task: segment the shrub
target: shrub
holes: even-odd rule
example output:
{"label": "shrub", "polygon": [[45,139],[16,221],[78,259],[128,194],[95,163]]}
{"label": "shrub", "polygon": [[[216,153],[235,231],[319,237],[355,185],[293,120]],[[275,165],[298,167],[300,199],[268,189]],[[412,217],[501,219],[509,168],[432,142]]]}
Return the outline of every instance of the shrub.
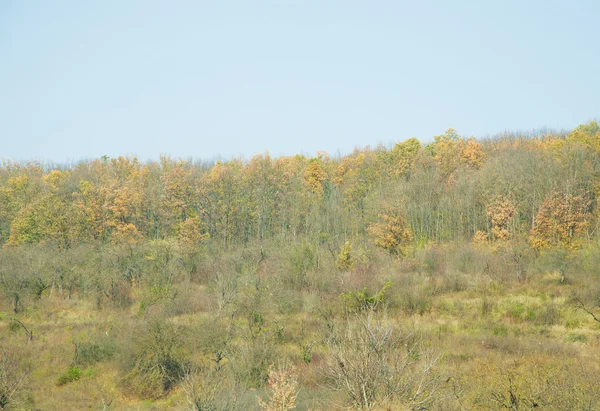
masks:
{"label": "shrub", "polygon": [[383,303],[385,299],[386,292],[392,285],[391,281],[387,281],[384,285],[381,290],[373,294],[370,294],[367,287],[364,287],[363,290],[354,292],[350,291],[341,295],[344,306],[347,311],[362,311],[371,309],[375,309]]}
{"label": "shrub", "polygon": [[275,357],[272,347],[266,340],[258,341],[249,347],[243,347],[235,354],[235,371],[246,388],[260,388],[267,382],[269,375],[269,366],[273,361]]}
{"label": "shrub", "polygon": [[556,324],[560,318],[560,312],[555,305],[550,303],[538,309],[535,315],[534,322],[539,325],[544,325],[548,326]]}
{"label": "shrub", "polygon": [[417,314],[422,315],[430,311],[432,307],[432,298],[430,294],[427,290],[413,288],[412,290],[407,290],[402,294],[401,299],[401,305],[403,309],[407,314],[412,315]]}
{"label": "shrub", "polygon": [[145,398],[158,398],[169,392],[179,380],[183,377],[185,364],[184,353],[185,340],[180,329],[172,324],[161,322],[156,322],[143,332],[135,343],[134,348],[125,366],[130,369],[124,380],[126,387],[138,395]]}
{"label": "shrub", "polygon": [[78,367],[74,366],[70,366],[72,367],[69,367],[66,373],[60,376],[59,376],[57,384],[58,386],[62,386],[75,381],[79,380],[81,376],[81,371]]}
{"label": "shrub", "polygon": [[77,365],[87,365],[96,363],[108,359],[112,358],[116,351],[116,346],[110,342],[101,343],[89,342],[82,342],[78,343],[75,343],[75,354],[74,363]]}

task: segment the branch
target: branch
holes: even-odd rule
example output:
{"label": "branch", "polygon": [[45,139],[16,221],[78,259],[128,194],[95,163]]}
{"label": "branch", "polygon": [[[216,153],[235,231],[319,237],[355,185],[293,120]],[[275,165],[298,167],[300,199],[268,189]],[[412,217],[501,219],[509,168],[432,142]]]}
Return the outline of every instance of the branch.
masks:
{"label": "branch", "polygon": [[20,325],[24,330],[25,331],[28,338],[28,342],[31,342],[33,338],[33,331],[28,329],[21,321],[15,318],[12,318],[12,320]]}
{"label": "branch", "polygon": [[594,320],[600,323],[600,318],[597,317],[591,310],[587,308],[583,302],[579,299],[578,299],[575,301],[579,304],[579,308],[580,308],[590,315]]}

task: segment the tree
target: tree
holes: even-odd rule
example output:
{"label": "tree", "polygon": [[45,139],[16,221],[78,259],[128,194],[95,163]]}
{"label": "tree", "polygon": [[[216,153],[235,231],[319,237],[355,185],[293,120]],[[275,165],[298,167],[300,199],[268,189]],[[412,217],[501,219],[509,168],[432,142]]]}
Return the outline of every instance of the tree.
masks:
{"label": "tree", "polygon": [[125,383],[129,389],[143,397],[156,399],[166,394],[183,378],[185,365],[183,348],[185,343],[182,337],[180,328],[169,323],[157,321],[151,325],[138,336],[130,359],[127,365],[130,369],[125,379]]}
{"label": "tree", "polygon": [[80,180],[76,191],[72,193],[73,199],[73,212],[78,218],[77,224],[74,228],[77,232],[78,239],[86,240],[104,240],[106,233],[106,214],[104,206],[106,199],[106,190],[87,180]]}
{"label": "tree", "polygon": [[576,195],[554,192],[547,195],[539,210],[535,221],[535,225],[531,231],[530,236],[530,241],[533,248],[540,249],[559,246],[569,249],[576,248],[579,244],[578,237],[582,234],[589,223],[590,214],[589,209],[591,202],[585,194]]}
{"label": "tree", "polygon": [[326,371],[333,389],[342,391],[348,398],[352,407],[356,409],[367,410],[379,407],[405,405],[407,409],[427,409],[433,404],[436,391],[440,381],[433,369],[438,359],[422,351],[418,340],[411,334],[402,334],[395,328],[386,324],[385,319],[375,318],[372,312],[351,317],[339,333],[333,333],[326,341],[329,356]]}
{"label": "tree", "polygon": [[567,138],[567,142],[571,143],[574,142],[580,143],[596,152],[600,152],[600,124],[596,121],[590,121],[589,123],[580,125],[576,128],[570,133]]}
{"label": "tree", "polygon": [[375,245],[386,250],[395,255],[400,256],[404,255],[406,246],[412,240],[412,232],[405,218],[401,215],[400,210],[386,207],[383,212],[379,215],[380,221],[372,224],[369,228],[370,233],[374,238]]}
{"label": "tree", "polygon": [[355,264],[355,260],[352,254],[352,246],[350,242],[346,241],[342,247],[337,257],[336,264],[337,268],[342,270],[346,270],[354,268]]}
{"label": "tree", "polygon": [[462,165],[471,169],[479,169],[483,164],[486,157],[481,144],[472,137],[465,141],[454,129],[448,129],[445,133],[434,137],[434,143],[430,146],[433,152],[435,160],[445,176],[449,176]]}
{"label": "tree", "polygon": [[390,154],[393,164],[392,172],[396,177],[407,176],[413,171],[416,164],[417,158],[421,150],[421,143],[415,138],[413,137],[403,142],[398,143],[390,150]]}
{"label": "tree", "polygon": [[22,405],[26,402],[24,395],[29,376],[29,370],[21,363],[17,360],[18,356],[16,352],[10,349],[5,345],[0,345],[0,410],[17,409],[17,406]]}
{"label": "tree", "polygon": [[229,163],[223,163],[219,161],[213,167],[202,179],[197,182],[196,190],[198,201],[198,211],[203,221],[206,222],[208,232],[212,238],[217,238],[223,241],[225,247],[227,248],[232,239],[238,234],[236,230],[239,226],[238,221],[241,205],[240,186],[238,182],[239,172],[242,165],[237,161],[233,161]]}
{"label": "tree", "polygon": [[509,229],[509,225],[512,221],[516,213],[516,207],[512,200],[500,198],[498,197],[491,202],[487,207],[487,215],[491,223],[491,233],[494,240],[504,240],[508,239],[510,234]]}
{"label": "tree", "polygon": [[192,203],[192,195],[191,170],[185,167],[185,163],[181,161],[174,164],[170,163],[166,158],[162,158],[163,173],[160,177],[163,187],[161,199],[162,205],[164,209],[164,219],[168,224],[168,234],[172,234],[183,221],[185,221],[189,214],[189,210]]}
{"label": "tree", "polygon": [[304,184],[307,190],[311,193],[316,197],[319,198],[323,196],[325,191],[324,185],[327,179],[327,175],[323,167],[322,162],[319,158],[314,158],[309,160],[308,164],[304,173]]}
{"label": "tree", "polygon": [[284,411],[296,408],[296,400],[298,392],[298,384],[295,366],[275,368],[271,365],[269,369],[269,375],[267,383],[270,387],[271,392],[266,402],[259,398],[259,405],[263,411]]}

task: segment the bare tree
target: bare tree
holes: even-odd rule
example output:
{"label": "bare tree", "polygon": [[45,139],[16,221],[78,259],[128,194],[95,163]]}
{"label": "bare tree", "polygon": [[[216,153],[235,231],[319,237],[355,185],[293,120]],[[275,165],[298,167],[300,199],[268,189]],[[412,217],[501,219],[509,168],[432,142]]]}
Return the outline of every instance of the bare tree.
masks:
{"label": "bare tree", "polygon": [[373,311],[349,319],[342,332],[331,336],[326,342],[330,357],[326,372],[330,379],[334,389],[344,392],[354,408],[366,410],[392,403],[397,410],[401,405],[407,409],[424,409],[433,403],[440,380],[433,369],[439,357],[423,351],[419,340],[414,333],[402,334],[383,317],[376,318]]}
{"label": "bare tree", "polygon": [[28,379],[28,370],[17,361],[17,355],[4,346],[0,346],[0,410],[7,410],[19,405],[23,402],[23,395]]}

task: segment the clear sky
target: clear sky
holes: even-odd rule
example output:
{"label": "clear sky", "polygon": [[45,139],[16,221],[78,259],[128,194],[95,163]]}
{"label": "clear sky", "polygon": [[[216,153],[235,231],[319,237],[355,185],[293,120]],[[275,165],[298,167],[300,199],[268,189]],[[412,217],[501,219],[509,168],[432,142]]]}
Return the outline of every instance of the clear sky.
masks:
{"label": "clear sky", "polygon": [[407,1],[297,0],[179,1],[121,0],[105,1],[36,1],[4,0],[0,2],[0,158],[20,160],[33,159],[59,162],[135,153],[140,159],[158,159],[159,154],[207,159],[240,155],[247,157],[269,149],[272,155],[325,151],[346,153],[355,147],[397,141],[414,136],[424,141],[452,126],[463,135],[482,136],[508,130],[529,130],[542,127],[571,128],[600,116],[600,0]]}

